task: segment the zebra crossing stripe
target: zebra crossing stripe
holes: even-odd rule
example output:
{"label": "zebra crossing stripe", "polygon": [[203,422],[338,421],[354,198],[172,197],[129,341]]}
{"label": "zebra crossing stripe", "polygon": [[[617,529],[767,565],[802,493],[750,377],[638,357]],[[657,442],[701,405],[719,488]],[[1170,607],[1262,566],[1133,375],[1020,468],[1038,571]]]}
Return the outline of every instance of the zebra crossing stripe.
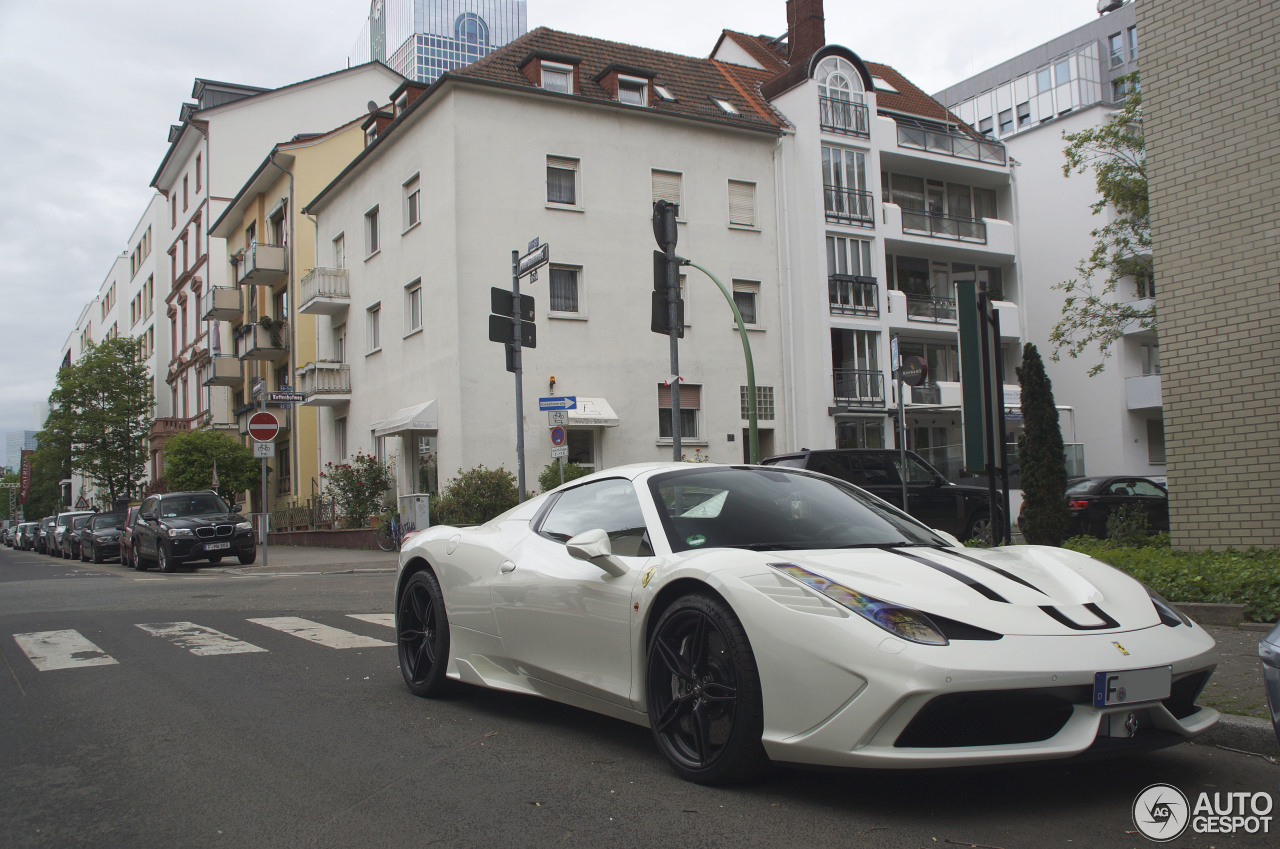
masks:
{"label": "zebra crossing stripe", "polygon": [[105,653],[97,646],[73,629],[59,631],[35,632],[13,635],[14,639],[38,670],[45,671],[91,666],[117,664],[116,660]]}
{"label": "zebra crossing stripe", "polygon": [[272,617],[247,620],[324,646],[337,649],[384,646],[395,645],[389,642],[357,634],[297,617]]}
{"label": "zebra crossing stripe", "polygon": [[348,614],[348,617],[378,625],[395,628],[395,614]]}
{"label": "zebra crossing stripe", "polygon": [[171,622],[172,623],[137,624],[137,627],[149,633],[164,638],[196,655],[203,656],[223,655],[267,651],[263,648],[234,638],[221,632],[190,622]]}

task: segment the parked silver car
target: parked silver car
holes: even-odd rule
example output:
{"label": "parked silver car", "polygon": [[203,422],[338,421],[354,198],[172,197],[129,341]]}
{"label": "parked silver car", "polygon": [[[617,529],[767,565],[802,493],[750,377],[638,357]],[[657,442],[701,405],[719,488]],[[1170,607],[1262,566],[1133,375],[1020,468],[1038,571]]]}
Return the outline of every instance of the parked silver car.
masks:
{"label": "parked silver car", "polygon": [[1280,622],[1260,643],[1258,651],[1263,665],[1265,687],[1273,725],[1278,741],[1280,743]]}

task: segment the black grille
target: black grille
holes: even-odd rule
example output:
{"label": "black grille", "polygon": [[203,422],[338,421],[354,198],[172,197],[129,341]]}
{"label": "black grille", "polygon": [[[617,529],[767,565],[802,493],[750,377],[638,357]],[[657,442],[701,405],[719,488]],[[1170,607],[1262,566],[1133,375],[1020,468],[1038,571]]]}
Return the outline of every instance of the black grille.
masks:
{"label": "black grille", "polygon": [[950,641],[967,640],[974,640],[989,641],[1000,640],[1003,635],[972,625],[932,614],[928,616]]}
{"label": "black grille", "polygon": [[[1004,745],[1042,741],[1050,738],[1061,730],[1073,713],[1073,697],[1078,701],[1080,694],[1069,692],[991,691],[940,695],[928,702],[895,741],[895,748],[938,748]],[[1083,688],[1087,700],[1087,688]]]}
{"label": "black grille", "polygon": [[221,524],[195,528],[195,534],[198,538],[203,539],[231,536],[234,530],[234,525],[230,524]]}
{"label": "black grille", "polygon": [[1172,683],[1170,696],[1162,702],[1176,718],[1181,720],[1198,712],[1200,708],[1195,705],[1195,701],[1207,681],[1210,674],[1207,670],[1190,674],[1177,680]]}

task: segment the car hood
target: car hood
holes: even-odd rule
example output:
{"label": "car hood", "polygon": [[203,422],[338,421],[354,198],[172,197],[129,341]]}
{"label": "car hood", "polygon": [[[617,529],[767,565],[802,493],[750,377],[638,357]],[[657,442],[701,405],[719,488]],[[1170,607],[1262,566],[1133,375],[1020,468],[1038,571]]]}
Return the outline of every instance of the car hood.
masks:
{"label": "car hood", "polygon": [[197,516],[190,516],[168,517],[160,519],[161,524],[170,528],[192,528],[207,527],[211,525],[230,523],[237,523],[246,520],[239,514],[227,513],[225,514],[205,514]]}
{"label": "car hood", "polygon": [[1009,635],[1059,636],[1095,632],[1121,632],[1159,625],[1161,619],[1144,587],[1136,580],[1101,562],[1069,550],[1035,545],[992,549],[916,547],[780,552],[754,554],[773,567],[790,563],[863,594],[886,601]]}

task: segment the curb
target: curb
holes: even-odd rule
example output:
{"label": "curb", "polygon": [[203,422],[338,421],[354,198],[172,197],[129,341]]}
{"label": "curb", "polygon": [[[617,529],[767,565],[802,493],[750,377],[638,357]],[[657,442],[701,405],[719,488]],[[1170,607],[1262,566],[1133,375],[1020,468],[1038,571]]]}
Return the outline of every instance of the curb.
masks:
{"label": "curb", "polygon": [[1257,718],[1223,713],[1217,725],[1195,738],[1195,742],[1249,752],[1272,758],[1280,757],[1280,742],[1270,721]]}

